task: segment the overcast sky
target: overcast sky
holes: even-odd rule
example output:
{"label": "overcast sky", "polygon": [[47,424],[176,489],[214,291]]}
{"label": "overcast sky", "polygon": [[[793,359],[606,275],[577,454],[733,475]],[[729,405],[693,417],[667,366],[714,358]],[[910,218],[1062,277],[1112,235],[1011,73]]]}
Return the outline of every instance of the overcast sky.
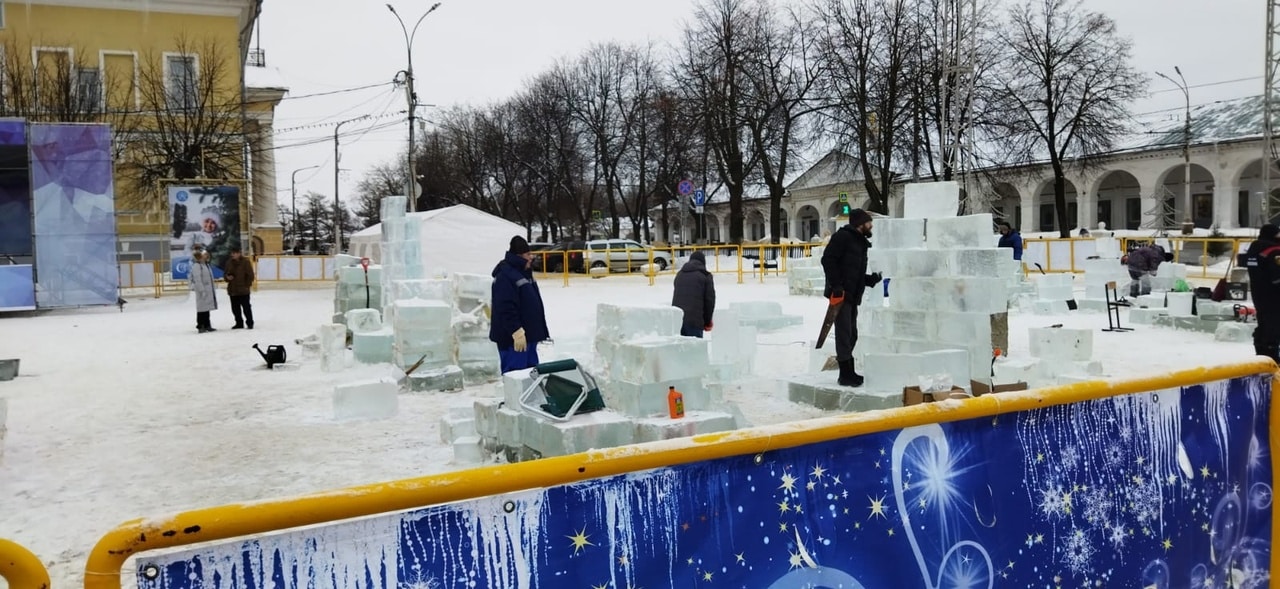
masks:
{"label": "overcast sky", "polygon": [[[280,205],[289,206],[291,172],[302,167],[321,166],[297,174],[299,195],[310,189],[332,197],[334,177],[333,136],[335,122],[368,114],[382,117],[342,126],[342,169],[341,194],[346,201],[367,167],[394,158],[407,142],[404,95],[388,83],[405,67],[406,49],[400,26],[381,0],[266,0],[261,19],[260,42],[269,66],[277,68],[291,92],[276,112],[277,184]],[[447,0],[423,22],[414,40],[413,57],[420,102],[445,107],[458,104],[481,105],[511,97],[529,79],[561,59],[575,56],[594,43],[607,42],[667,44],[675,40],[693,11],[694,0]],[[1135,66],[1151,75],[1151,96],[1133,106],[1137,113],[1181,108],[1183,93],[1153,73],[1180,67],[1190,86],[1193,105],[1262,93],[1265,4],[1264,0],[1083,0],[1089,9],[1103,11],[1115,19],[1122,34],[1133,40]],[[393,0],[409,28],[435,0]],[[1142,115],[1147,124],[1181,119],[1180,111]],[[305,96],[382,83],[380,87],[313,97]],[[401,124],[350,137],[348,132],[397,122]],[[436,109],[426,106],[419,113],[430,121]]]}

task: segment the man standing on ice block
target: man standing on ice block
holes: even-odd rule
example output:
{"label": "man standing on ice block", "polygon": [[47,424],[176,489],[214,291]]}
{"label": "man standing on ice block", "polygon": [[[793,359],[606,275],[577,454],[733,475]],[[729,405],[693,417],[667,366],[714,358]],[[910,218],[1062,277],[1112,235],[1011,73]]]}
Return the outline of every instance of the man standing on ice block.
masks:
{"label": "man standing on ice block", "polygon": [[504,259],[493,270],[491,326],[489,337],[498,347],[502,373],[534,367],[539,363],[536,349],[538,343],[549,339],[549,331],[546,322],[544,306],[530,267],[533,257],[527,241],[522,236],[515,236],[511,240]]}
{"label": "man standing on ice block", "polygon": [[1246,253],[1245,262],[1249,276],[1251,296],[1256,313],[1257,323],[1253,335],[1256,354],[1269,357],[1280,363],[1280,318],[1275,315],[1280,312],[1280,226],[1273,224],[1265,224],[1260,230],[1258,239],[1251,244]]}
{"label": "man standing on ice block", "polygon": [[852,353],[857,340],[857,308],[861,301],[866,287],[879,285],[883,277],[878,273],[867,274],[868,251],[871,246],[869,239],[872,235],[873,223],[871,216],[862,209],[853,209],[849,215],[849,223],[840,229],[832,236],[823,253],[821,261],[825,274],[826,284],[824,293],[832,306],[839,305],[839,310],[832,327],[835,333],[836,353],[839,369],[838,383],[842,386],[858,387],[864,383],[863,377],[856,373]]}

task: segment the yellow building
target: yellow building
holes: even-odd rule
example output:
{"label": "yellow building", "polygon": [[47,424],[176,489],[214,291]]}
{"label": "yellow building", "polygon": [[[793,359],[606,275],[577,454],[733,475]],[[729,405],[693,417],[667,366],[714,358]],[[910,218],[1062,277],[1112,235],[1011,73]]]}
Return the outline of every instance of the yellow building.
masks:
{"label": "yellow building", "polygon": [[167,260],[171,221],[167,198],[167,185],[228,184],[241,186],[241,241],[260,253],[282,252],[282,230],[277,221],[272,129],[274,110],[286,92],[259,52],[248,48],[263,0],[148,0],[142,3],[113,0],[28,0],[0,3],[0,63],[4,78],[0,90],[0,117],[20,117],[39,122],[101,122],[113,125],[117,221],[121,259]]}

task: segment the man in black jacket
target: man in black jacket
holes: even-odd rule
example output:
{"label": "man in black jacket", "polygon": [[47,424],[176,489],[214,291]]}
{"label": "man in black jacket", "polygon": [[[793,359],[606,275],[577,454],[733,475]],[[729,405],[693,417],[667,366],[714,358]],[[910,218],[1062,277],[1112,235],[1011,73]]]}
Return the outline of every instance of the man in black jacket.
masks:
{"label": "man in black jacket", "polygon": [[683,313],[681,336],[703,338],[703,332],[712,330],[715,301],[715,289],[712,275],[706,270],[704,253],[695,251],[683,266],[674,280],[672,305],[681,309]]}
{"label": "man in black jacket", "polygon": [[1251,296],[1256,313],[1257,323],[1253,335],[1256,354],[1267,356],[1280,363],[1280,317],[1275,316],[1280,310],[1280,226],[1268,224],[1261,227],[1258,239],[1251,244],[1245,255],[1245,262],[1249,276]]}
{"label": "man in black jacket", "polygon": [[831,238],[825,249],[821,260],[825,275],[826,283],[824,294],[832,305],[842,303],[833,325],[839,369],[838,383],[842,386],[858,387],[864,383],[863,377],[856,373],[852,353],[857,340],[857,308],[861,301],[866,287],[878,285],[883,280],[879,273],[867,274],[868,251],[871,246],[869,239],[872,235],[873,223],[871,216],[862,209],[853,209],[849,215],[849,223],[837,231]]}

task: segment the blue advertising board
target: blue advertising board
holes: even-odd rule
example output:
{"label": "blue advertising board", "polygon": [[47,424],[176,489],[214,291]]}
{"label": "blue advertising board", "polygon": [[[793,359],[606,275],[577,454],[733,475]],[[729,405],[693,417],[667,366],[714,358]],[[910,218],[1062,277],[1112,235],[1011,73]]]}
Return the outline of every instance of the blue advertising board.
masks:
{"label": "blue advertising board", "polygon": [[1002,587],[1264,587],[1268,586],[1273,488],[1269,440],[1270,376],[1256,376],[863,435],[762,453],[717,459],[299,530],[136,560],[143,589],[356,587],[369,588],[747,587],[751,588]]}

